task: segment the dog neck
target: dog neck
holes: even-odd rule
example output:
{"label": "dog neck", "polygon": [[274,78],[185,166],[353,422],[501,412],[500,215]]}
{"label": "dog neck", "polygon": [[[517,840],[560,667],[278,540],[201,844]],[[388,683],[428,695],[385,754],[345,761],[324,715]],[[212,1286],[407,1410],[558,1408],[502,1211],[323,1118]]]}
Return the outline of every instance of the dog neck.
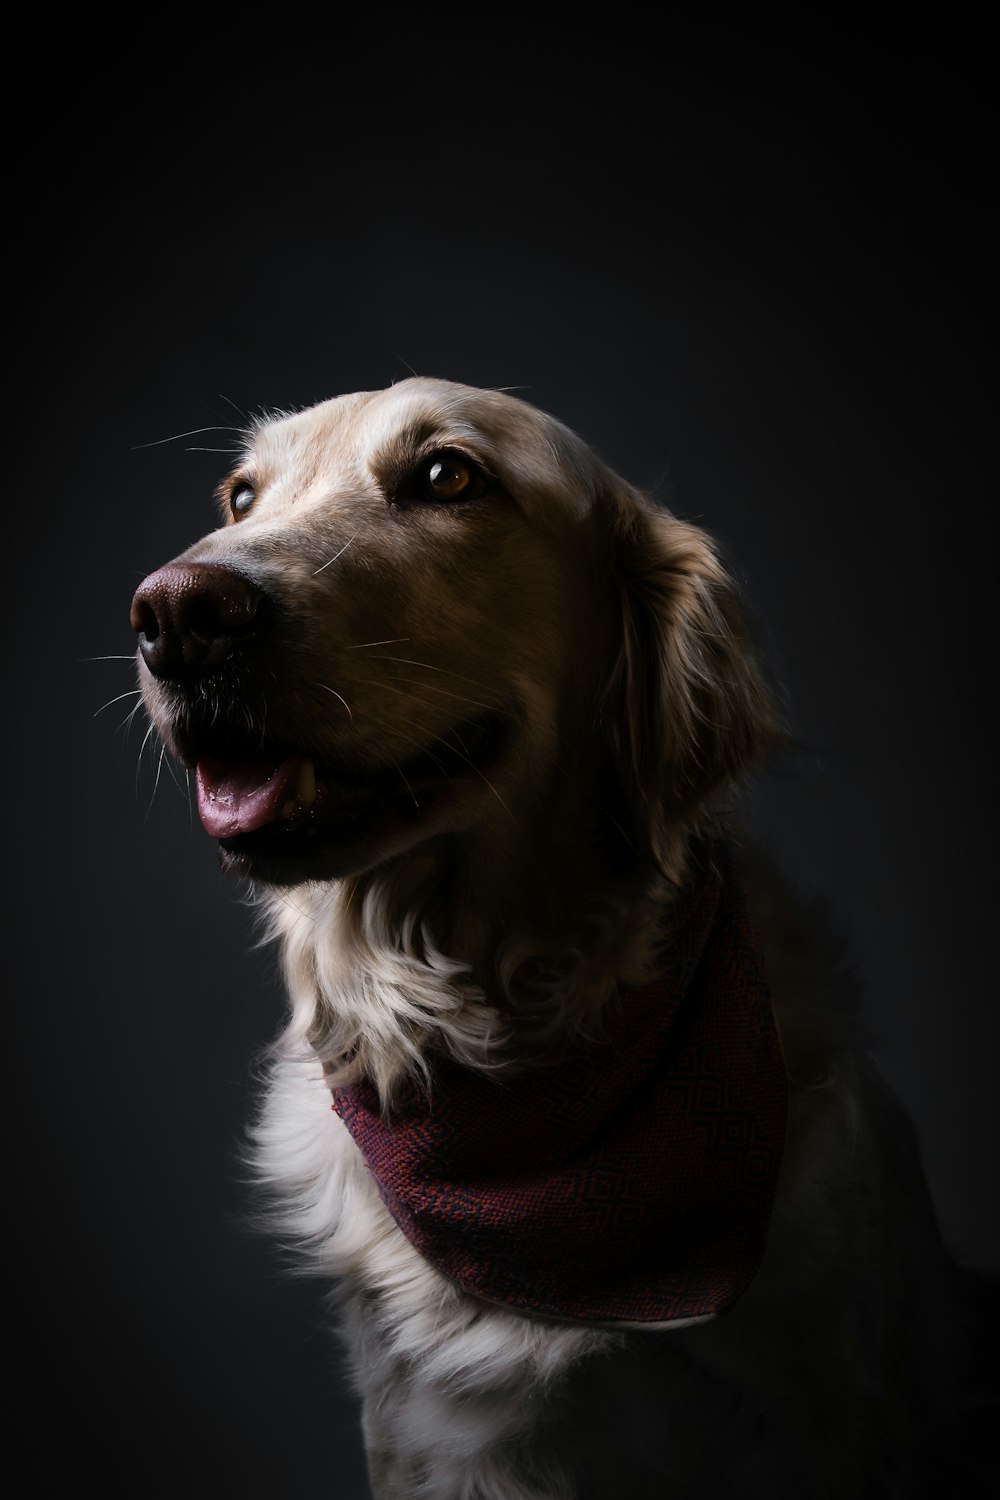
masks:
{"label": "dog neck", "polygon": [[[316,1052],[336,1084],[367,1078],[388,1104],[404,1079],[427,1076],[432,1055],[443,1052],[468,1067],[493,1070],[550,1059],[573,1035],[596,1027],[617,978],[642,983],[652,959],[668,885],[648,861],[628,857],[617,809],[593,775],[591,797],[580,799],[578,775],[558,781],[576,788],[572,804],[554,781],[534,806],[512,814],[500,802],[474,830],[443,835],[375,870],[338,882],[273,892],[267,899],[271,932],[281,943],[292,1015],[282,1041],[286,1047]],[[674,869],[683,864],[679,836]]]}
{"label": "dog neck", "polygon": [[653,1326],[711,1318],[741,1296],[760,1264],[783,1147],[787,1098],[783,1063],[762,956],[728,843],[716,840],[694,850],[691,877],[664,924],[655,977],[641,986],[620,984],[599,1037],[576,1034],[565,1058],[539,1070],[492,1077],[441,1058],[430,1083],[408,1083],[389,1108],[369,1081],[333,1089],[333,1106],[354,1137],[397,1224],[426,1260],[477,1296],[524,1311],[577,1320]]}

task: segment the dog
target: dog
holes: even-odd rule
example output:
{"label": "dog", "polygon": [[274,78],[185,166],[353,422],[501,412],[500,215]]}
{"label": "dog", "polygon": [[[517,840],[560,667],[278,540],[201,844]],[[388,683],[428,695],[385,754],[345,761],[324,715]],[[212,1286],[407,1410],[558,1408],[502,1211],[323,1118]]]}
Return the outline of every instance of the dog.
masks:
{"label": "dog", "polygon": [[712,538],[619,477],[564,423],[513,395],[420,376],[251,423],[239,461],[217,490],[221,525],[143,581],[131,601],[141,693],[164,748],[194,776],[201,819],[231,877],[249,884],[269,938],[280,944],[289,1000],[288,1022],[269,1055],[248,1149],[269,1219],[331,1288],[331,1306],[359,1393],[372,1493],[379,1500],[565,1500],[970,1496],[983,1480],[996,1396],[986,1374],[996,1322],[994,1281],[952,1258],[937,1227],[913,1126],[872,1064],[860,1000],[825,920],[750,832],[746,796],[760,772],[794,746],[744,601]]}

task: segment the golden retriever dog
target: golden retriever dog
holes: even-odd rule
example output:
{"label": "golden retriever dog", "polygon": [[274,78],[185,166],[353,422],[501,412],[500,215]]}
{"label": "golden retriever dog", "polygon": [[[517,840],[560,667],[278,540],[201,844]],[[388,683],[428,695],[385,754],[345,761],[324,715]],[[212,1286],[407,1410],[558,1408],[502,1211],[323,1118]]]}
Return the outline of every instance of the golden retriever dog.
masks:
{"label": "golden retriever dog", "polygon": [[[857,998],[820,921],[749,835],[743,792],[788,741],[739,593],[710,537],[620,479],[566,426],[517,397],[427,377],[257,421],[218,496],[222,524],[142,582],[132,603],[141,690],[162,744],[193,775],[201,819],[226,871],[248,883],[284,962],[290,1013],[272,1051],[248,1148],[268,1213],[330,1287],[331,1309],[359,1390],[372,1493],[379,1500],[648,1500],[670,1497],[967,1497],[978,1492],[996,1408],[987,1383],[995,1300],[988,1277],[955,1264],[938,1231],[911,1125],[870,1061]],[[330,1451],[330,1497],[342,1494]]]}

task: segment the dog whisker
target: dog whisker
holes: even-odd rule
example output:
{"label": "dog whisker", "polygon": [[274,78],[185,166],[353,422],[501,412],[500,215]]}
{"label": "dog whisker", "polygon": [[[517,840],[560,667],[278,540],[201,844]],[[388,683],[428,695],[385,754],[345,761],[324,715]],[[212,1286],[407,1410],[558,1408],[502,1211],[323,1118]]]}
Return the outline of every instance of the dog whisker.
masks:
{"label": "dog whisker", "polygon": [[468,696],[453,693],[429,683],[419,683],[398,675],[388,680],[394,683],[402,683],[411,687],[418,688],[422,691],[428,691],[451,698],[456,701],[480,707],[488,711],[496,710],[496,705],[486,703]]}
{"label": "dog whisker", "polygon": [[[404,736],[413,750],[427,754],[448,781],[454,780],[447,769],[428,748],[426,742],[428,738],[442,744],[445,748],[452,749],[441,737],[417,724],[424,738],[418,738],[414,733]],[[398,736],[401,730],[398,722],[389,722],[367,711],[365,717],[367,722],[374,723],[385,729],[389,730],[391,735]],[[386,757],[396,769],[407,788],[416,807],[420,805],[398,762],[389,752],[385,751]]]}
{"label": "dog whisker", "polygon": [[448,668],[422,662],[409,658],[386,655],[372,658],[374,660],[383,660],[401,663],[449,675],[465,681],[475,682],[479,679],[472,678]]}
{"label": "dog whisker", "polygon": [[386,640],[377,641],[347,646],[345,650],[351,650],[366,649],[370,647],[387,644],[402,643],[407,641],[411,638],[405,637],[400,638],[393,638]]}
{"label": "dog whisker", "polygon": [[240,416],[241,420],[244,424],[244,430],[248,429],[250,420],[248,414],[242,411],[240,407],[233,400],[223,393],[219,393],[219,398],[227,403]]}
{"label": "dog whisker", "polygon": [[349,705],[342,695],[327,685],[321,682],[313,680],[312,685],[322,689],[338,699],[343,705],[347,711],[350,718],[353,719],[354,715]]}
{"label": "dog whisker", "polygon": [[[412,376],[416,376],[418,372],[412,367],[406,359],[395,350],[389,350],[397,360],[405,366]],[[391,384],[396,384],[395,379]]]}
{"label": "dog whisker", "polygon": [[[513,816],[506,802],[482,771],[468,756],[467,751],[459,756],[474,774],[480,778],[500,804],[508,816]],[[457,753],[454,746],[441,736],[427,729],[426,736],[439,743],[452,752]],[[391,682],[383,682],[371,681],[368,685],[379,687],[387,687],[398,692],[403,691]],[[436,758],[432,757],[443,773],[449,780],[453,779],[447,771]],[[456,731],[451,732],[460,745],[462,743]],[[413,743],[421,748],[427,748],[414,739]],[[372,721],[385,725],[385,721],[379,720]],[[370,714],[366,713],[366,718],[372,718]],[[465,752],[465,745],[461,746]],[[395,726],[386,725],[391,728]]]}
{"label": "dog whisker", "polygon": [[[367,724],[374,724],[389,731],[391,737],[397,738],[401,735],[416,752],[425,749],[424,742],[412,734],[407,735],[402,732],[398,723],[391,723],[366,710],[365,718]],[[388,749],[383,747],[381,752],[397,771],[412,798],[415,808],[420,805],[413,791],[398,762]]]}
{"label": "dog whisker", "polygon": [[314,577],[323,571],[339,558],[357,538],[361,531],[354,534],[330,559],[319,568],[315,570]]}
{"label": "dog whisker", "polygon": [[146,732],[140,745],[138,755],[140,759],[150,739],[155,736],[156,731],[154,723],[150,723],[147,728]]}
{"label": "dog whisker", "polygon": [[132,708],[119,725],[117,732],[121,732],[124,728],[127,732],[136,716],[143,706],[141,696],[140,699]]}
{"label": "dog whisker", "polygon": [[406,787],[415,808],[419,809],[420,804],[410,784],[398,763],[390,757],[401,779]]}
{"label": "dog whisker", "polygon": [[179,781],[173,758],[168,753],[165,757],[165,762],[169,774],[176,788],[189,802],[190,784],[187,770],[183,769],[184,781],[184,785]]}
{"label": "dog whisker", "polygon": [[136,768],[134,782],[134,794],[138,798],[139,790],[139,784],[142,767],[142,758],[148,743],[155,734],[155,728],[154,723],[150,722],[139,748],[136,760]]}
{"label": "dog whisker", "polygon": [[212,425],[184,431],[162,439],[154,440],[150,442],[134,445],[131,451],[136,451],[157,446],[161,446],[184,438],[209,432],[220,431],[236,431],[230,426]]}
{"label": "dog whisker", "polygon": [[166,746],[161,746],[155,774],[153,787],[146,813],[147,820],[158,789],[161,774],[166,753]]}
{"label": "dog whisker", "polygon": [[95,718],[101,713],[118,702],[130,697],[137,697],[141,699],[142,694],[140,689],[134,689],[122,693],[104,703],[92,716]]}

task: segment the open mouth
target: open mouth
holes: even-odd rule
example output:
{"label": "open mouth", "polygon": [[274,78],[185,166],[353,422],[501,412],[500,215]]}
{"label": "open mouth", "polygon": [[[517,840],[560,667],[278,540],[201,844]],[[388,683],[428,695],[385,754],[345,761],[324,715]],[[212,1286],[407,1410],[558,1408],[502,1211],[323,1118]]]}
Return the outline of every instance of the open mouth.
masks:
{"label": "open mouth", "polygon": [[297,749],[274,748],[247,760],[206,750],[194,757],[198,809],[204,829],[219,842],[224,866],[234,873],[279,885],[338,876],[357,870],[360,855],[415,827],[452,794],[458,781],[485,771],[501,752],[507,723],[499,713],[491,711],[463,722],[422,751],[400,762],[376,767],[332,767]]}

